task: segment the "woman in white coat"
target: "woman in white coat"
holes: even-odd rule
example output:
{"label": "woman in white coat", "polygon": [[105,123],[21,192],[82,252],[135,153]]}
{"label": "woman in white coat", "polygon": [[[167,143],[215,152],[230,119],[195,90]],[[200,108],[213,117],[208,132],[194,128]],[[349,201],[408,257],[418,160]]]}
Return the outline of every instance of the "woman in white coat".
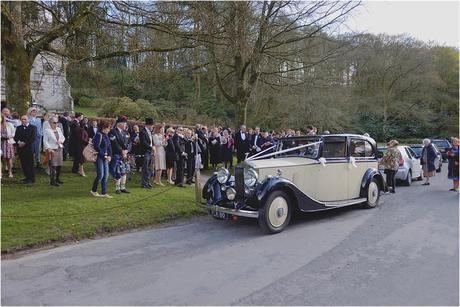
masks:
{"label": "woman in white coat", "polygon": [[45,130],[43,140],[44,147],[48,156],[49,165],[50,173],[50,185],[54,186],[58,186],[63,183],[60,179],[60,175],[63,164],[63,146],[65,138],[61,130],[58,126],[58,119],[55,115],[49,118],[50,128]]}

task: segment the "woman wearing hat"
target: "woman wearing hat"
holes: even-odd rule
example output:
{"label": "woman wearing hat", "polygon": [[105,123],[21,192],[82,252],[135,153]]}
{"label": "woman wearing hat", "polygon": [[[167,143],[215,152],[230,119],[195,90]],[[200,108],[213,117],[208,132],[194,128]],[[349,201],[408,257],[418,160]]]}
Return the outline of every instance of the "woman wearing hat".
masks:
{"label": "woman wearing hat", "polygon": [[436,172],[435,160],[437,156],[434,148],[432,144],[431,143],[430,139],[424,139],[423,142],[423,147],[421,155],[421,163],[423,171],[423,175],[426,179],[426,182],[422,184],[425,185],[429,185],[429,179],[430,177],[434,177]]}
{"label": "woman wearing hat", "polygon": [[399,162],[401,158],[401,154],[397,148],[399,144],[397,140],[392,140],[387,143],[388,150],[382,159],[379,164],[384,166],[384,171],[386,175],[386,180],[389,188],[391,186],[391,193],[395,193],[395,176],[398,170],[399,166]]}

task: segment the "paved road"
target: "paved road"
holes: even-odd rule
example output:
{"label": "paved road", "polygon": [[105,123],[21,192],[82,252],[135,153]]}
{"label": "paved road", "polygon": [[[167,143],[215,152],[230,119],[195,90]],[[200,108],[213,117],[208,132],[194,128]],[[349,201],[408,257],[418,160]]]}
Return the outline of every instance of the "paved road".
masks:
{"label": "paved road", "polygon": [[2,305],[271,305],[459,305],[459,213],[458,194],[447,191],[450,185],[444,174],[435,177],[431,186],[421,186],[419,181],[410,187],[400,187],[395,195],[383,196],[384,203],[372,210],[349,208],[307,215],[297,219],[281,234],[269,236],[262,234],[254,221],[220,222],[208,217],[178,225],[121,235],[41,252],[18,259],[2,261]]}

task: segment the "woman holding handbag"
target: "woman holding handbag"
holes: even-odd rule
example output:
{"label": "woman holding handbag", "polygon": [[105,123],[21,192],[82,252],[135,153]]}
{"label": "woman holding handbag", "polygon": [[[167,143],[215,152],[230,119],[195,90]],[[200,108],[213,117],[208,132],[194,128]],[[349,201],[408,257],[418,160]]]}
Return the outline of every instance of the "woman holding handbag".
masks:
{"label": "woman holding handbag", "polygon": [[48,162],[50,174],[50,185],[54,186],[58,186],[63,183],[60,179],[60,175],[63,164],[63,146],[65,139],[62,131],[58,126],[58,118],[55,116],[51,116],[48,121],[50,126],[51,127],[44,130],[43,142],[47,157],[48,157]]}

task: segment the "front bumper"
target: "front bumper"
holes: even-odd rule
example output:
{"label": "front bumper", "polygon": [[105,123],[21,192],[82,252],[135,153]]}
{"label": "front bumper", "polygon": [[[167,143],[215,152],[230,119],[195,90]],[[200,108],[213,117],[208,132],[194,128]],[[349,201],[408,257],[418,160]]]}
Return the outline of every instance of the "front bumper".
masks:
{"label": "front bumper", "polygon": [[208,210],[224,213],[237,216],[253,218],[258,218],[258,211],[245,210],[228,208],[216,205],[200,204],[199,205],[199,206]]}

